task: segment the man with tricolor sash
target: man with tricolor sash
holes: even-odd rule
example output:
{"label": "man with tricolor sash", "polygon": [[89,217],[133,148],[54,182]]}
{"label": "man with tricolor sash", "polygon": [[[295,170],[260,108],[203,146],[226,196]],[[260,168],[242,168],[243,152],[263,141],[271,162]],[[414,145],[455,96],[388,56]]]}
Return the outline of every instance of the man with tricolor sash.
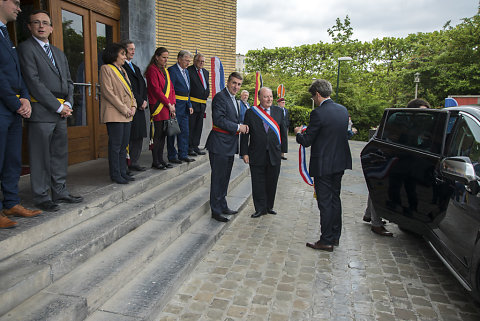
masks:
{"label": "man with tricolor sash", "polygon": [[229,75],[226,87],[215,95],[212,102],[212,117],[213,127],[209,134],[206,144],[209,156],[211,171],[210,205],[213,219],[222,222],[227,222],[230,220],[221,214],[232,215],[238,212],[229,208],[226,201],[226,197],[235,154],[238,154],[238,137],[239,133],[248,133],[249,127],[240,123],[240,111],[238,102],[235,97],[242,84],[243,78],[239,73],[234,72]]}
{"label": "man with tricolor sash", "polygon": [[272,90],[267,87],[262,87],[258,92],[259,106],[253,106],[245,112],[244,124],[249,127],[249,132],[240,136],[240,154],[247,165],[248,163],[250,167],[252,186],[252,195],[255,209],[255,213],[250,216],[256,218],[266,214],[275,214],[274,205],[277,185],[281,164],[281,153],[286,151],[287,131],[284,125],[284,115],[282,110],[277,106],[272,106],[273,100]]}
{"label": "man with tricolor sash", "polygon": [[296,141],[304,147],[311,147],[309,170],[307,175],[313,177],[313,181],[318,205],[320,212],[320,227],[321,233],[320,240],[314,243],[306,243],[306,246],[314,249],[332,252],[334,247],[339,245],[342,226],[340,193],[341,189],[341,182],[345,169],[352,169],[352,160],[348,140],[347,128],[348,124],[348,112],[346,108],[330,99],[332,88],[331,84],[325,80],[315,80],[309,89],[316,107],[310,114],[310,121],[305,131],[301,126],[294,129],[296,136]]}
{"label": "man with tricolor sash", "polygon": [[83,201],[82,196],[72,196],[66,186],[68,163],[68,149],[67,118],[72,115],[73,95],[73,82],[70,76],[69,64],[65,55],[60,49],[50,44],[48,38],[53,31],[53,27],[47,11],[39,10],[31,13],[28,24],[32,36],[20,44],[18,49],[22,72],[31,97],[32,105],[32,114],[28,123],[28,138],[30,167],[31,173],[30,178],[31,188],[35,205],[45,211],[53,212],[59,210],[59,203],[77,203]]}

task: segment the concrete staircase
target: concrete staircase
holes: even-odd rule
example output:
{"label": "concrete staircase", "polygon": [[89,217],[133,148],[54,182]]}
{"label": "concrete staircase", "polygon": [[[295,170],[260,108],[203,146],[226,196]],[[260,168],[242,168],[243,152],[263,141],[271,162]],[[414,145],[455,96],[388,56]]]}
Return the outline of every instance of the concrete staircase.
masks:
{"label": "concrete staircase", "polygon": [[[0,321],[13,320],[153,320],[166,303],[199,261],[229,225],[211,219],[209,205],[210,169],[207,156],[200,156],[196,162],[180,165],[166,171],[149,170],[136,176],[136,181],[127,185],[108,184],[85,195],[86,201],[56,213],[43,214],[26,228],[0,241]],[[228,202],[231,208],[241,210],[249,200],[251,192],[248,167],[236,158],[229,187]]]}

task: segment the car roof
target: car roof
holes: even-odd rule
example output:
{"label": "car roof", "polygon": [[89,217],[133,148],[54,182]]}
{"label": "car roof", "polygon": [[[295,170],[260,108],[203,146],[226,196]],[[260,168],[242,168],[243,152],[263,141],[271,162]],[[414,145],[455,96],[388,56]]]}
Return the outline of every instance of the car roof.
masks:
{"label": "car roof", "polygon": [[480,119],[480,105],[464,105],[460,106],[454,107],[443,108],[443,110],[456,111],[463,111],[473,115],[478,119]]}

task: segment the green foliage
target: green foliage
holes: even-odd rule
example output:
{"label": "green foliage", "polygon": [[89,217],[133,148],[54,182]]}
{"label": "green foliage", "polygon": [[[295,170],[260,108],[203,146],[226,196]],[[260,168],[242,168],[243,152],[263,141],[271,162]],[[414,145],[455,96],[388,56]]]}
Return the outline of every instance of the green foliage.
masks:
{"label": "green foliage", "polygon": [[[353,139],[364,139],[368,137],[368,130],[377,125],[385,108],[394,107],[403,107],[414,97],[415,91],[414,74],[419,72],[421,79],[418,88],[418,96],[427,99],[432,106],[438,107],[443,105],[445,98],[449,95],[480,95],[480,49],[478,40],[480,39],[480,14],[469,18],[464,18],[463,22],[453,27],[447,22],[442,30],[426,33],[411,34],[404,38],[387,37],[369,42],[363,42],[353,39],[353,29],[348,15],[343,21],[338,18],[335,25],[327,30],[333,43],[317,43],[290,48],[286,47],[272,49],[252,50],[247,53],[246,68],[247,72],[243,87],[251,92],[250,99],[253,103],[254,71],[261,71],[265,86],[271,87],[275,96],[277,85],[284,83],[286,90],[286,106],[293,110],[304,107],[311,111],[311,101],[308,88],[314,78],[329,80],[333,86],[332,98],[346,106],[359,133]],[[337,88],[338,58],[343,56],[353,57],[352,61],[341,61],[338,100],[335,93]],[[299,116],[297,125],[309,122]]]}
{"label": "green foliage", "polygon": [[288,107],[290,123],[289,132],[293,132],[293,128],[304,125],[308,125],[312,109],[300,106],[290,106],[292,107]]}

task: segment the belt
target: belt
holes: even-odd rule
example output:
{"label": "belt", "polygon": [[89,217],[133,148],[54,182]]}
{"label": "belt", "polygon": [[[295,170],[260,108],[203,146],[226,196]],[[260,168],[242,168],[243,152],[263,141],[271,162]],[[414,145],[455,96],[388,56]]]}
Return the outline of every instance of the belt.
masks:
{"label": "belt", "polygon": [[190,97],[190,100],[194,102],[205,104],[206,104],[206,100],[200,99],[194,97]]}
{"label": "belt", "polygon": [[176,95],[176,99],[179,100],[188,101],[189,99],[189,97],[185,96]]}
{"label": "belt", "polygon": [[[62,104],[64,104],[65,100],[60,98],[55,98]],[[30,99],[31,102],[38,102],[35,98],[31,96]],[[19,97],[20,99],[20,95],[16,95],[18,99]]]}
{"label": "belt", "polygon": [[[212,129],[213,131],[217,131],[218,132],[227,134],[231,135],[231,133],[218,127],[214,125],[213,124]],[[235,135],[239,135],[239,134],[238,130],[235,134]]]}

